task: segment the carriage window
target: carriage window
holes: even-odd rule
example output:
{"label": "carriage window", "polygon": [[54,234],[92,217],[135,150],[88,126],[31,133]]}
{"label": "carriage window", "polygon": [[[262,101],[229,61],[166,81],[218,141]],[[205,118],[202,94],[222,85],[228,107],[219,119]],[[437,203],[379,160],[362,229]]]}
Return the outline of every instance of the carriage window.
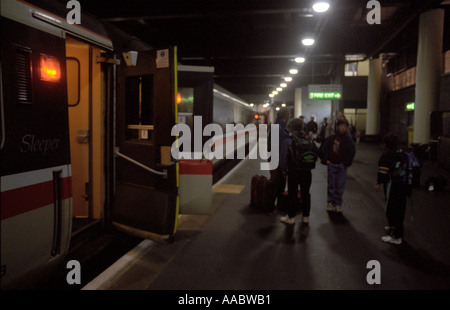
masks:
{"label": "carriage window", "polygon": [[126,135],[126,139],[148,140],[152,140],[152,132],[154,128],[153,123],[153,75],[143,75],[139,76],[127,77],[125,83],[125,117],[127,126]]}
{"label": "carriage window", "polygon": [[32,94],[31,71],[31,50],[26,48],[17,47],[16,52],[16,63],[15,67],[16,73],[16,88],[17,98],[19,103],[28,104],[32,104]]}
{"label": "carriage window", "polygon": [[193,130],[193,117],[194,95],[194,88],[179,88],[177,94],[178,116],[178,122],[186,124],[190,126],[191,130]]}
{"label": "carriage window", "polygon": [[71,107],[77,106],[80,102],[80,62],[77,58],[73,57],[66,57],[67,82],[68,100],[68,106]]}

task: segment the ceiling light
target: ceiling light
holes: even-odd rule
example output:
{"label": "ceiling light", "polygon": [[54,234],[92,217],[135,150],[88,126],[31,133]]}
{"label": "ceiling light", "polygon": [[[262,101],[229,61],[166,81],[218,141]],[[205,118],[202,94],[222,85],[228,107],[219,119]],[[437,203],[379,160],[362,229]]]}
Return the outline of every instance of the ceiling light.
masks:
{"label": "ceiling light", "polygon": [[274,94],[270,93],[272,94],[269,94],[269,97],[274,97]]}
{"label": "ceiling light", "polygon": [[276,107],[276,110],[279,111],[280,109],[280,107]]}
{"label": "ceiling light", "polygon": [[292,81],[292,77],[286,77],[283,79],[287,82],[288,82]]}
{"label": "ceiling light", "polygon": [[283,87],[287,87],[287,84],[285,83],[281,83],[280,86]]}
{"label": "ceiling light", "polygon": [[296,69],[290,69],[289,72],[291,74],[297,74],[298,72],[298,70]]}
{"label": "ceiling light", "polygon": [[284,103],[281,104],[282,107],[286,107],[286,104]]}
{"label": "ceiling light", "polygon": [[279,92],[283,90],[281,87],[276,88],[277,91]]}
{"label": "ceiling light", "polygon": [[314,39],[310,38],[306,38],[302,40],[302,44],[306,46],[310,46],[314,44],[315,43]]}
{"label": "ceiling light", "polygon": [[295,62],[300,63],[301,63],[305,62],[305,58],[303,57],[297,57],[296,59],[295,57]]}
{"label": "ceiling light", "polygon": [[312,7],[315,12],[321,13],[325,12],[329,9],[330,5],[328,3],[324,2],[316,2]]}
{"label": "ceiling light", "polygon": [[277,95],[278,93],[278,91],[273,91],[272,94]]}

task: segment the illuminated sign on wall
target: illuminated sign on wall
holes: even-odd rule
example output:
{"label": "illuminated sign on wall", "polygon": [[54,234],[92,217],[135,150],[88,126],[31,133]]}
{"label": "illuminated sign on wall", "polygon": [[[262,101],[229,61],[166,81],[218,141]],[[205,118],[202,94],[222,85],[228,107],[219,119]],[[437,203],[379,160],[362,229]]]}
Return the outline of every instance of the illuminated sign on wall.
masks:
{"label": "illuminated sign on wall", "polygon": [[331,100],[337,100],[341,99],[342,95],[341,93],[337,92],[310,92],[309,95],[309,99]]}
{"label": "illuminated sign on wall", "polygon": [[308,87],[309,99],[314,100],[341,100],[342,98],[342,85],[340,84],[310,84],[312,85],[308,85]]}
{"label": "illuminated sign on wall", "polygon": [[415,109],[415,102],[410,102],[412,103],[406,103],[405,108],[406,111],[414,111]]}

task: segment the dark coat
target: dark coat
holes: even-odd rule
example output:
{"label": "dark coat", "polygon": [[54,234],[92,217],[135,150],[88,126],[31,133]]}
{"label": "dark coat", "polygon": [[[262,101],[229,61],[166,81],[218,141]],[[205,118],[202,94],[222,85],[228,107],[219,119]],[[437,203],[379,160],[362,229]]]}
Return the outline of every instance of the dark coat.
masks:
{"label": "dark coat", "polygon": [[[345,167],[349,167],[352,165],[356,151],[355,144],[350,135],[346,133],[345,135],[344,154],[344,161],[343,163]],[[329,157],[329,153],[335,134],[333,134],[329,136],[322,142],[320,149],[320,157],[323,163],[327,161]]]}

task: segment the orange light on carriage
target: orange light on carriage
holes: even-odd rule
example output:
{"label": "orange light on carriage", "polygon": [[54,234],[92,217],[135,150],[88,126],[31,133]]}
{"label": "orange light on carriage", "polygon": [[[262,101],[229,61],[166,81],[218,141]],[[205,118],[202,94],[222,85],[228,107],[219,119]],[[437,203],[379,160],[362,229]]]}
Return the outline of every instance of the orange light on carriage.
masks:
{"label": "orange light on carriage", "polygon": [[61,72],[59,59],[55,57],[40,54],[40,80],[45,81],[55,82],[59,82],[61,77]]}
{"label": "orange light on carriage", "polygon": [[176,103],[179,104],[181,103],[182,99],[180,92],[178,92],[177,95],[176,99]]}

